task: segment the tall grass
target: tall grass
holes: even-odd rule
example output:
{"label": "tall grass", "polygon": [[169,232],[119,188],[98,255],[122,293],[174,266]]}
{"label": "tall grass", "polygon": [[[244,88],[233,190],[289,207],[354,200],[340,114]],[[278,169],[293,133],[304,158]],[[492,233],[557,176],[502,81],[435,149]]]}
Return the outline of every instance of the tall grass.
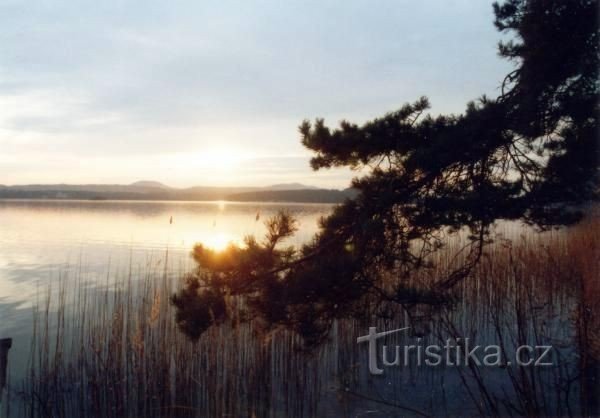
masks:
{"label": "tall grass", "polygon": [[[593,399],[598,387],[598,361],[600,350],[600,221],[594,220],[568,231],[540,235],[529,233],[511,241],[496,240],[471,276],[453,289],[455,305],[441,311],[425,306],[390,307],[391,317],[365,320],[342,320],[335,323],[329,341],[313,353],[302,352],[298,338],[284,329],[266,336],[255,331],[252,323],[230,324],[209,330],[196,344],[189,341],[175,328],[169,297],[181,283],[170,272],[169,264],[134,270],[114,278],[109,275],[102,289],[88,287],[83,281],[65,277],[39,301],[33,320],[32,347],[27,374],[21,382],[11,387],[11,397],[19,403],[16,415],[51,417],[106,417],[135,416],[170,417],[269,417],[355,416],[369,409],[385,414],[437,416],[441,414],[515,416],[555,415],[566,416],[592,415],[598,406]],[[493,370],[477,367],[442,369],[412,367],[387,371],[385,377],[375,378],[367,373],[365,348],[356,344],[356,338],[376,323],[381,330],[404,326],[409,323],[414,335],[431,342],[468,336],[482,343],[499,343],[508,357],[518,344],[552,344],[556,349],[555,366],[549,369],[507,367]],[[451,268],[456,245],[436,255],[435,269],[423,273],[411,286],[428,286]]]}

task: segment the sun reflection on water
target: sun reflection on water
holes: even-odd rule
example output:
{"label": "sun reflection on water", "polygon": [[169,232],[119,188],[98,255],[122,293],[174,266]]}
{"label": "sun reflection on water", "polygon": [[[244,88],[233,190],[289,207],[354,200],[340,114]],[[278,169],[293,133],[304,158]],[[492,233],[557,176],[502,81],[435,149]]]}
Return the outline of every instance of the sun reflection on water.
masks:
{"label": "sun reflection on water", "polygon": [[234,235],[218,232],[213,234],[202,237],[198,242],[204,245],[204,246],[216,251],[222,251],[226,249],[230,244],[239,245],[241,244],[240,239]]}

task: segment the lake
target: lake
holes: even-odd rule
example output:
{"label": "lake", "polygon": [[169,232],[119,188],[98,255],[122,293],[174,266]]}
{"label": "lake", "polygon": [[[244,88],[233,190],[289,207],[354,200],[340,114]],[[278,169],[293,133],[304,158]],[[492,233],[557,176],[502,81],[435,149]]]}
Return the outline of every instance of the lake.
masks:
{"label": "lake", "polygon": [[[513,412],[518,415],[549,410],[558,415],[578,415],[587,405],[578,403],[597,376],[598,366],[583,366],[582,326],[594,326],[580,312],[587,296],[597,293],[597,233],[598,226],[569,234],[562,232],[535,235],[510,225],[503,228],[512,241],[500,240],[489,248],[489,255],[470,278],[453,289],[453,305],[443,312],[417,306],[389,309],[389,317],[364,320],[347,319],[335,321],[329,340],[313,354],[298,350],[298,338],[287,331],[259,337],[251,326],[224,326],[208,331],[196,345],[189,342],[176,330],[168,297],[185,273],[195,267],[188,253],[198,241],[218,250],[251,234],[260,237],[265,230],[263,221],[281,209],[290,210],[299,221],[299,231],[288,243],[298,245],[308,241],[318,229],[318,219],[331,211],[332,205],[208,202],[74,201],[0,200],[0,338],[11,337],[15,340],[10,353],[10,396],[16,414],[39,414],[49,408],[66,416],[96,416],[95,407],[105,416],[133,414],[169,416],[382,416],[455,416]],[[369,373],[367,344],[357,344],[357,337],[366,335],[372,325],[380,331],[410,327],[410,331],[386,339],[389,347],[425,346],[468,337],[482,345],[501,344],[503,356],[514,358],[517,345],[553,346],[552,366],[517,373],[512,367],[423,367],[414,359],[405,367],[389,366],[381,376]],[[442,253],[430,275],[440,274],[447,259]],[[185,414],[172,405],[191,405]],[[29,377],[32,364],[37,375]],[[48,294],[52,301],[46,309]]]}
{"label": "lake", "polygon": [[[283,209],[291,211],[299,222],[299,231],[290,244],[300,244],[311,238],[317,228],[318,219],[329,212],[332,206],[327,204],[292,204],[205,202],[98,201],[0,200],[0,338],[24,336],[31,330],[33,305],[59,277],[76,276],[91,286],[103,286],[107,275],[125,274],[126,270],[163,262],[168,249],[171,273],[183,272],[193,267],[189,254],[195,243],[201,242],[216,249],[223,248],[229,242],[241,242],[246,235],[256,234],[259,238],[264,231],[264,220]],[[15,339],[14,353],[28,348],[29,341],[25,338]]]}

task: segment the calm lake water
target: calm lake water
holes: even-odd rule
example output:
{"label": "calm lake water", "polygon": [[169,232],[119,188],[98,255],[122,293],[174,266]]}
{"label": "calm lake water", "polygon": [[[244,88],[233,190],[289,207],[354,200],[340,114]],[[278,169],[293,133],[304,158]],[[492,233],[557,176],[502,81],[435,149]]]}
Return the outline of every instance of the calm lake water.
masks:
{"label": "calm lake water", "polygon": [[[283,333],[265,341],[254,336],[249,327],[214,329],[195,346],[184,342],[174,327],[168,300],[160,305],[159,327],[146,323],[148,338],[156,347],[167,332],[175,345],[166,348],[172,356],[163,378],[170,379],[169,367],[177,368],[184,379],[180,396],[193,394],[189,400],[203,412],[189,416],[324,416],[469,416],[486,415],[498,408],[501,413],[526,414],[535,400],[536,410],[551,411],[557,415],[579,415],[582,382],[588,369],[596,373],[585,378],[594,386],[598,368],[582,368],[581,355],[582,303],[581,287],[568,267],[568,251],[562,234],[518,238],[522,231],[510,224],[503,231],[521,244],[498,242],[470,280],[455,288],[456,303],[446,311],[431,311],[426,308],[394,309],[389,317],[372,321],[352,320],[335,321],[330,341],[310,356],[296,350],[296,337]],[[0,338],[11,337],[15,341],[10,353],[11,399],[19,401],[19,385],[29,365],[35,309],[43,307],[46,296],[61,288],[75,296],[85,288],[99,294],[113,283],[128,277],[143,278],[149,270],[160,277],[164,265],[165,276],[171,284],[195,266],[189,255],[194,243],[202,242],[218,250],[231,241],[239,242],[247,235],[263,236],[265,219],[282,209],[290,210],[299,221],[299,231],[289,243],[299,245],[310,239],[318,229],[318,219],[331,212],[332,205],[207,202],[71,201],[0,201]],[[369,326],[377,326],[378,331],[398,329],[409,325],[411,330],[385,340],[392,346],[443,344],[448,338],[469,337],[481,345],[500,344],[507,357],[514,358],[516,345],[553,345],[554,366],[529,370],[527,375],[518,374],[508,366],[474,369],[466,367],[418,367],[413,361],[409,367],[388,367],[382,376],[369,375],[367,346],[357,344],[356,337],[367,334]],[[65,402],[80,416],[73,392],[87,409],[89,383],[81,383],[82,373],[67,374],[69,369],[60,367],[49,374],[64,386],[53,403]],[[128,376],[147,390],[156,390],[155,396],[177,399],[177,380],[170,384],[173,395],[151,385],[146,377]],[[117,332],[120,328],[109,329],[114,319],[90,320],[106,332]],[[74,305],[65,327],[68,332],[70,320],[87,310]],[[86,342],[83,356],[94,361],[96,355]],[[145,370],[156,370],[153,356],[147,356]],[[41,378],[33,387],[43,391],[48,384]],[[59,314],[48,322],[51,334]],[[138,337],[135,331],[127,331],[129,341]],[[190,363],[176,366],[180,356]],[[105,398],[106,405],[111,406],[114,400]],[[122,407],[138,409],[126,402]],[[127,399],[139,399],[128,393]]]}
{"label": "calm lake water", "polygon": [[290,244],[300,244],[309,239],[317,229],[318,218],[330,212],[332,205],[210,202],[89,201],[0,200],[0,338],[9,337],[15,338],[16,352],[28,347],[27,333],[31,331],[32,307],[48,288],[61,277],[74,276],[87,282],[89,286],[103,286],[108,275],[126,274],[129,269],[137,269],[163,262],[168,249],[171,272],[186,271],[194,266],[188,254],[195,243],[200,242],[215,248],[223,248],[229,241],[240,242],[245,235],[253,234],[260,237],[264,231],[263,221],[283,208],[294,214],[299,222],[299,231]]}

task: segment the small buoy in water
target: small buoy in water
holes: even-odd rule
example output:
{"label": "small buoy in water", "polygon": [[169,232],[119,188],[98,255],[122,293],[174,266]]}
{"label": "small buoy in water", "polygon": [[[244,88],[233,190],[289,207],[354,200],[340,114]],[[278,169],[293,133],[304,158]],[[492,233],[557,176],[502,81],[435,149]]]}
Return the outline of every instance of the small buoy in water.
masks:
{"label": "small buoy in water", "polygon": [[169,223],[172,224],[173,222],[173,218],[171,215]]}

